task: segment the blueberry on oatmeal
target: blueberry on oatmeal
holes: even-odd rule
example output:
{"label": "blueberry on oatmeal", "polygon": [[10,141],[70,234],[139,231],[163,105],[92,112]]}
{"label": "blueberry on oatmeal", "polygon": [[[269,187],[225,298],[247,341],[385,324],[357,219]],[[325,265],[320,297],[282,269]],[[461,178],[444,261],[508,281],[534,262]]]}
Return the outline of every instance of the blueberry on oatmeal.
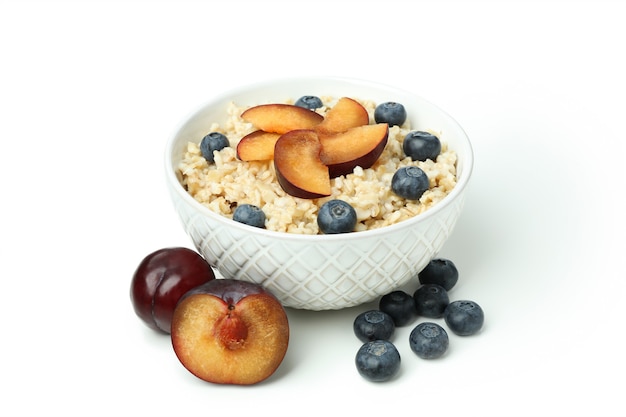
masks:
{"label": "blueberry on oatmeal", "polygon": [[319,97],[311,95],[306,95],[299,98],[294,104],[297,106],[309,109],[310,110],[315,110],[323,106],[323,102]]}
{"label": "blueberry on oatmeal", "polygon": [[390,126],[399,126],[403,125],[407,117],[407,113],[405,108],[402,104],[395,102],[385,102],[380,104],[376,107],[374,112],[374,116],[376,123],[386,123]]}
{"label": "blueberry on oatmeal", "polygon": [[394,193],[403,198],[410,200],[419,200],[423,193],[429,189],[429,179],[425,172],[420,167],[410,165],[399,168],[394,174],[392,178],[391,186]]}
{"label": "blueberry on oatmeal", "polygon": [[233,216],[233,220],[245,224],[256,227],[263,228],[265,227],[265,221],[266,217],[263,211],[258,207],[254,205],[250,204],[242,204],[237,206],[234,212]]}
{"label": "blueberry on oatmeal", "polygon": [[217,132],[211,132],[205,136],[202,140],[200,144],[200,148],[202,156],[209,162],[214,162],[214,151],[219,151],[226,147],[230,146],[229,140],[224,134]]}
{"label": "blueberry on oatmeal", "polygon": [[334,199],[325,203],[320,207],[317,219],[317,222],[320,229],[324,234],[332,234],[352,232],[355,227],[357,219],[355,209],[348,203],[342,200]]}
{"label": "blueberry on oatmeal", "polygon": [[438,137],[430,133],[421,131],[410,131],[405,137],[403,143],[403,152],[414,161],[424,161],[428,159],[435,161],[437,157],[441,152],[441,143]]}

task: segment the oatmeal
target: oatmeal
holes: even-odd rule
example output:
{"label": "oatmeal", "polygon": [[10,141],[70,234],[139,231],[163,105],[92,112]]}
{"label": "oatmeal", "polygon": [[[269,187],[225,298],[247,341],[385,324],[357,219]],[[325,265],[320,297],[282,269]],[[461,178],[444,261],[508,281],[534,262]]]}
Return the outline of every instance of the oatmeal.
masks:
{"label": "oatmeal", "polygon": [[[317,213],[322,204],[332,199],[341,199],[352,205],[357,215],[356,231],[370,230],[401,222],[424,212],[443,199],[456,186],[456,153],[442,141],[440,153],[435,160],[415,161],[405,155],[402,146],[404,138],[412,129],[406,122],[402,127],[390,126],[386,146],[379,158],[371,167],[364,169],[358,166],[351,173],[331,179],[331,196],[309,199],[294,197],[285,192],[277,180],[273,161],[242,161],[237,158],[236,148],[240,139],[256,129],[252,124],[244,122],[239,115],[246,109],[231,103],[228,108],[229,118],[224,125],[213,123],[207,132],[221,132],[229,138],[230,146],[214,152],[214,162],[208,163],[202,155],[199,142],[189,142],[179,169],[182,175],[182,184],[195,199],[213,211],[231,219],[237,205],[252,204],[262,209],[266,216],[265,229],[274,231],[303,234],[321,234],[317,222]],[[430,188],[417,200],[407,200],[395,194],[391,188],[392,177],[399,168],[411,165],[419,167],[428,175]],[[337,100],[329,97],[321,97],[326,105],[316,110],[323,116]],[[358,100],[369,113],[371,123],[374,119],[375,102]],[[430,132],[438,136],[441,132]]]}

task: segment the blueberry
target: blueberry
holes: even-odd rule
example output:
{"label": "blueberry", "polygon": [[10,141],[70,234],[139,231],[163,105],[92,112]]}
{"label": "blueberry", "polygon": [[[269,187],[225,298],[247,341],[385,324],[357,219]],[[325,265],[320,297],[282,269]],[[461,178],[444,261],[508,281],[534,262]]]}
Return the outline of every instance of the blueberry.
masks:
{"label": "blueberry", "polygon": [[481,307],[475,302],[467,300],[458,300],[450,303],[446,309],[444,315],[445,321],[450,330],[456,334],[462,336],[467,336],[475,334],[482,328],[484,321],[484,313]]}
{"label": "blueberry", "polygon": [[441,151],[441,143],[438,137],[427,132],[419,131],[410,131],[405,137],[403,143],[403,152],[414,161],[424,161],[427,159],[435,160]]}
{"label": "blueberry", "polygon": [[391,316],[379,310],[369,310],[358,315],[353,324],[354,332],[358,339],[364,342],[375,340],[389,340],[394,333],[395,329],[395,325]]}
{"label": "blueberry", "polygon": [[355,361],[357,369],[360,375],[369,381],[378,382],[383,382],[392,378],[400,370],[401,357],[395,345],[386,340],[376,340],[367,342],[361,346],[356,355]]}
{"label": "blueberry", "polygon": [[226,147],[230,146],[229,140],[224,134],[217,132],[211,132],[205,136],[202,140],[200,144],[200,149],[203,156],[208,162],[214,162],[214,156],[213,152],[218,151]]}
{"label": "blueberry", "polygon": [[265,221],[266,217],[264,212],[258,207],[254,205],[250,204],[242,204],[237,206],[234,212],[233,216],[233,220],[245,224],[256,227],[263,228],[265,227]]}
{"label": "blueberry", "polygon": [[386,123],[391,126],[395,125],[400,126],[406,121],[407,115],[406,110],[402,104],[395,102],[386,102],[378,105],[375,109],[374,114],[374,118],[377,123]]}
{"label": "blueberry", "polygon": [[414,298],[409,294],[401,290],[397,290],[384,295],[379,302],[379,309],[391,316],[396,326],[398,327],[406,325],[413,321],[417,317],[417,313],[415,305]]}
{"label": "blueberry", "polygon": [[398,169],[394,174],[392,178],[391,185],[392,191],[401,197],[411,200],[417,200],[421,197],[423,193],[429,189],[429,179],[425,172],[420,168],[416,166],[406,166]]}
{"label": "blueberry", "polygon": [[435,359],[440,357],[446,352],[449,345],[449,338],[447,332],[438,324],[430,322],[423,322],[414,328],[410,334],[409,339],[409,344],[412,351],[417,354],[418,357],[425,359]]}
{"label": "blueberry", "polygon": [[449,303],[449,297],[446,290],[442,287],[436,284],[425,284],[416,290],[413,296],[415,303],[417,314],[429,318],[438,318],[442,317]]}
{"label": "blueberry", "polygon": [[458,280],[459,274],[455,264],[450,260],[442,258],[436,258],[431,260],[421,272],[419,272],[418,277],[421,284],[438,284],[448,291],[454,287]]}
{"label": "blueberry", "polygon": [[323,102],[319,97],[310,95],[305,95],[296,100],[295,105],[301,107],[313,110],[317,109],[323,106]]}
{"label": "blueberry", "polygon": [[333,234],[351,232],[354,230],[357,221],[355,209],[348,203],[342,200],[335,199],[328,201],[321,206],[318,213],[317,222],[320,229],[324,234]]}

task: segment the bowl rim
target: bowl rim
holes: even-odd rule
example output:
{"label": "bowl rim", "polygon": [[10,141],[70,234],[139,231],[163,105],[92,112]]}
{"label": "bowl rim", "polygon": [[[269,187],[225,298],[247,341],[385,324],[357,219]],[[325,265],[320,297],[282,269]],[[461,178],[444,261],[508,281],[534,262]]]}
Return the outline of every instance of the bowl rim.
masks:
{"label": "bowl rim", "polygon": [[[474,151],[470,140],[467,134],[460,124],[449,114],[438,106],[418,95],[407,90],[383,83],[354,78],[331,76],[304,76],[302,77],[284,77],[260,81],[225,90],[215,95],[182,120],[167,140],[164,155],[166,180],[180,198],[202,215],[227,226],[237,229],[243,233],[264,238],[279,238],[290,241],[307,243],[331,241],[336,242],[351,241],[355,238],[374,238],[392,234],[397,231],[428,220],[443,211],[457,199],[467,187],[474,168]],[[295,82],[307,83],[313,80],[322,81],[344,82],[355,85],[364,85],[378,89],[382,89],[400,94],[414,96],[426,103],[450,121],[463,135],[462,139],[468,150],[463,159],[463,174],[461,178],[457,178],[457,182],[453,190],[440,201],[424,212],[401,222],[379,228],[357,232],[334,234],[302,234],[274,231],[251,226],[236,222],[213,211],[196,200],[182,187],[176,172],[172,167],[172,161],[175,146],[179,133],[190,120],[201,112],[215,103],[222,102],[230,97],[245,93],[248,90],[269,87],[278,83]]]}

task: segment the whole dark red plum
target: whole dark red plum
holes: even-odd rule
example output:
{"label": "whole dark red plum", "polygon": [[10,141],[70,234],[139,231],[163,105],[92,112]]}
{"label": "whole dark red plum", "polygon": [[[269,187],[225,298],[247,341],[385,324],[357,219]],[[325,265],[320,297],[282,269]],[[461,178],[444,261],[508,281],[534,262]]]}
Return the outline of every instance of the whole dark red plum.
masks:
{"label": "whole dark red plum", "polygon": [[161,332],[170,333],[173,313],[178,301],[186,292],[216,278],[213,269],[199,253],[184,247],[171,247],[158,250],[148,255],[141,261],[133,275],[130,293],[131,301],[136,314],[148,327]]}

